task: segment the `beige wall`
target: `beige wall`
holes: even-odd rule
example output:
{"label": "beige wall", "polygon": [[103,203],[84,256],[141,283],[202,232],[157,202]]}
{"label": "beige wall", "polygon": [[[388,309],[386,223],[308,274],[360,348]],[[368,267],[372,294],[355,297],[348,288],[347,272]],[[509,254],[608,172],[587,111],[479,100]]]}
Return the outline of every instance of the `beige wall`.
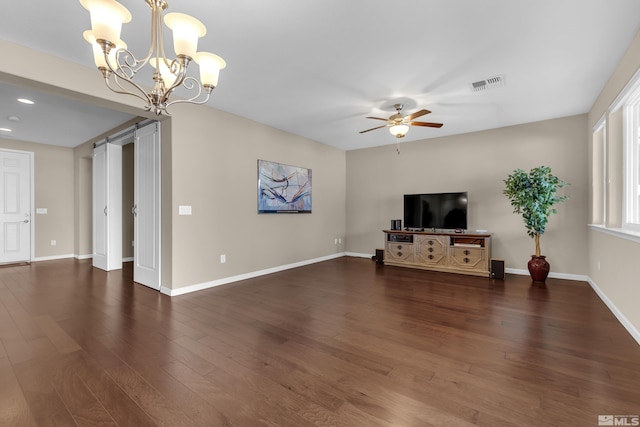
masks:
{"label": "beige wall", "polygon": [[636,339],[640,338],[640,311],[637,304],[640,300],[640,289],[637,284],[640,276],[640,243],[617,236],[598,231],[591,230],[588,235],[589,241],[589,276],[594,284],[598,287],[615,306],[619,313],[623,315],[636,331]]}
{"label": "beige wall", "polygon": [[91,158],[84,157],[77,159],[75,173],[78,178],[76,182],[76,193],[75,210],[76,214],[75,235],[75,252],[78,257],[85,258],[92,256],[93,249],[92,246],[92,229],[93,225],[92,210],[92,183],[93,163]]}
{"label": "beige wall", "polygon": [[[74,254],[74,194],[73,153],[72,149],[0,138],[0,148],[14,150],[34,152],[34,224],[35,243],[34,254],[36,258],[57,257],[69,256]],[[35,214],[35,208],[47,208],[47,214]],[[56,246],[51,246],[51,240],[56,240]]]}
{"label": "beige wall", "polygon": [[132,210],[134,203],[134,144],[128,144],[123,146],[122,157],[122,243],[122,258],[132,258],[134,254],[132,243],[134,239],[134,220]]}
{"label": "beige wall", "polygon": [[533,240],[527,235],[520,216],[513,214],[508,201],[502,193],[504,186],[503,181],[516,167],[527,170],[540,165],[550,166],[554,174],[572,184],[561,194],[569,194],[571,199],[557,207],[558,213],[550,218],[548,228],[541,241],[543,254],[547,256],[553,273],[584,275],[588,272],[586,261],[587,223],[587,144],[588,140],[586,114],[571,117],[460,135],[405,143],[400,145],[401,155],[396,154],[394,145],[347,152],[347,250],[351,252],[373,254],[376,248],[382,248],[384,243],[382,230],[390,227],[390,219],[403,217],[403,194],[467,191],[469,196],[468,223],[469,230],[484,229],[493,233],[493,257],[505,260],[507,268],[524,269],[534,250]]}
{"label": "beige wall", "polygon": [[93,162],[92,158],[93,148],[93,142],[88,142],[73,149],[74,156],[75,198],[74,205],[76,220],[74,231],[75,231],[75,251],[76,255],[83,258],[90,257],[93,251],[92,244],[92,229],[93,225],[92,210],[92,182]]}
{"label": "beige wall", "polygon": [[[640,299],[640,289],[637,285],[640,274],[640,243],[637,239],[633,241],[594,229],[588,232],[589,262],[588,273],[593,282],[636,330],[636,339],[640,341],[640,311],[637,306]],[[588,128],[590,135],[593,128],[601,117],[606,116],[610,123],[616,123],[620,126],[620,114],[607,115],[607,110],[614,100],[640,67],[640,32],[631,44],[611,77],[600,94],[588,115]],[[612,218],[608,218],[608,225],[619,226],[621,215],[621,185],[619,181],[623,170],[621,150],[622,138],[618,128],[609,129],[608,138],[610,158],[608,164],[610,171],[609,177],[615,190],[609,197],[607,212]],[[590,177],[594,174],[590,170]]]}
{"label": "beige wall", "polygon": [[[171,121],[173,141],[172,148],[172,249],[172,285],[173,289],[331,255],[345,249],[334,244],[334,238],[345,237],[345,155],[343,151],[210,108],[184,105],[180,111],[185,114],[174,114]],[[311,214],[257,214],[257,162],[258,158],[312,169],[313,203]],[[190,205],[193,209],[193,216],[178,216],[178,205]],[[219,260],[221,254],[225,254],[228,262],[221,264]]]}

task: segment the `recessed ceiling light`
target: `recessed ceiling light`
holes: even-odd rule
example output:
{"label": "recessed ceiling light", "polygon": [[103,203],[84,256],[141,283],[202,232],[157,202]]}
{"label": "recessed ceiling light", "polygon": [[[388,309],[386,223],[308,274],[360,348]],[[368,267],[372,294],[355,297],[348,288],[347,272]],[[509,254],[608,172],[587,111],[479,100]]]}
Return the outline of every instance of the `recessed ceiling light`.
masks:
{"label": "recessed ceiling light", "polygon": [[20,121],[19,117],[15,116],[9,116],[8,115],[7,120],[14,122],[16,122]]}
{"label": "recessed ceiling light", "polygon": [[0,128],[0,131],[5,132],[11,132],[12,130],[8,128]]}
{"label": "recessed ceiling light", "polygon": [[34,101],[31,100],[26,98],[18,98],[17,100],[22,103],[30,105],[34,104]]}

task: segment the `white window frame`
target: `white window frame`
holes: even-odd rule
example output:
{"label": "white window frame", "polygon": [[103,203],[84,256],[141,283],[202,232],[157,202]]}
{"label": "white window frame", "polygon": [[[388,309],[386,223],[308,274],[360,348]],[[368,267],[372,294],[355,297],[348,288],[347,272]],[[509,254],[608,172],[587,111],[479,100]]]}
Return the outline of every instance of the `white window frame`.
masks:
{"label": "white window frame", "polygon": [[[640,176],[632,183],[635,174],[640,168],[640,146],[633,147],[632,143],[640,136],[640,114],[633,115],[633,105],[636,104],[637,112],[640,113],[640,69],[638,69],[616,98],[610,105],[605,115],[606,121],[604,146],[605,178],[604,196],[605,204],[604,216],[605,224],[589,224],[591,229],[640,243],[640,224],[633,221],[633,212],[637,213],[637,217],[640,223],[640,200],[631,200],[633,184],[638,185]],[[613,220],[620,220],[620,226],[609,225],[611,221],[609,214],[612,204],[609,183],[613,171],[609,170],[610,138],[611,122],[608,118],[619,110],[622,114],[621,135],[623,139],[622,144],[622,200],[620,214],[621,218]],[[593,129],[594,133],[600,122]]]}
{"label": "white window frame", "polygon": [[623,185],[622,228],[634,232],[640,232],[640,122],[640,85],[636,84],[629,93],[625,103],[624,110],[623,124],[624,128],[623,167]]}
{"label": "white window frame", "polygon": [[[592,140],[594,145],[592,153],[593,158],[592,163],[593,171],[598,167],[602,175],[600,180],[596,180],[595,173],[592,177],[592,189],[593,193],[592,206],[592,225],[606,226],[607,220],[607,200],[608,196],[607,185],[607,145],[606,141],[607,123],[606,116],[602,116],[598,121],[592,130]],[[599,203],[596,196],[601,196]],[[602,141],[595,146],[597,140]]]}

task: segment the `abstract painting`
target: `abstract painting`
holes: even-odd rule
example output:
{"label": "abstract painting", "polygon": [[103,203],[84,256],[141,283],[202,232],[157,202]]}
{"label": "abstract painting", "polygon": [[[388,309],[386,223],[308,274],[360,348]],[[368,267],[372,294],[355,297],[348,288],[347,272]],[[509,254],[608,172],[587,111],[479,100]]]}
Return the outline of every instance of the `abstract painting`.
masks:
{"label": "abstract painting", "polygon": [[258,159],[258,213],[311,213],[312,201],[312,173],[310,169],[292,166]]}

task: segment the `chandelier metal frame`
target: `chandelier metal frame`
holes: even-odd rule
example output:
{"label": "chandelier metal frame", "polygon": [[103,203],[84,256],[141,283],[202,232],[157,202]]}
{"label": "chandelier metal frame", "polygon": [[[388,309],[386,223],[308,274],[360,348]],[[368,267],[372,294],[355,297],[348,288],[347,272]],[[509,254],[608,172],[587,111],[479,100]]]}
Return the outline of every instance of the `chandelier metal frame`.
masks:
{"label": "chandelier metal frame", "polygon": [[[178,52],[177,27],[193,26],[188,30],[195,34],[195,46],[197,46],[197,39],[206,33],[206,29],[202,23],[193,17],[179,13],[166,14],[164,23],[174,31],[174,45],[177,57],[169,60],[164,49],[162,17],[169,4],[164,0],[144,0],[151,9],[151,40],[148,53],[144,58],[138,59],[119,38],[120,28],[117,29],[118,40],[111,40],[99,34],[100,26],[97,31],[94,14],[107,14],[106,10],[113,14],[109,8],[115,8],[122,23],[130,22],[130,13],[115,0],[80,0],[81,4],[91,12],[93,30],[85,31],[84,38],[94,47],[94,57],[96,65],[101,72],[108,88],[115,93],[134,96],[145,102],[144,109],[159,115],[163,114],[170,115],[168,108],[179,103],[206,104],[217,84],[219,70],[225,68],[226,64],[222,57],[206,52],[195,53],[195,47],[188,53]],[[154,67],[153,78],[153,86],[150,91],[134,80],[138,72],[148,64]],[[201,81],[187,74],[187,69],[193,60],[200,65]],[[190,97],[170,100],[170,97],[179,86],[187,90]]]}

